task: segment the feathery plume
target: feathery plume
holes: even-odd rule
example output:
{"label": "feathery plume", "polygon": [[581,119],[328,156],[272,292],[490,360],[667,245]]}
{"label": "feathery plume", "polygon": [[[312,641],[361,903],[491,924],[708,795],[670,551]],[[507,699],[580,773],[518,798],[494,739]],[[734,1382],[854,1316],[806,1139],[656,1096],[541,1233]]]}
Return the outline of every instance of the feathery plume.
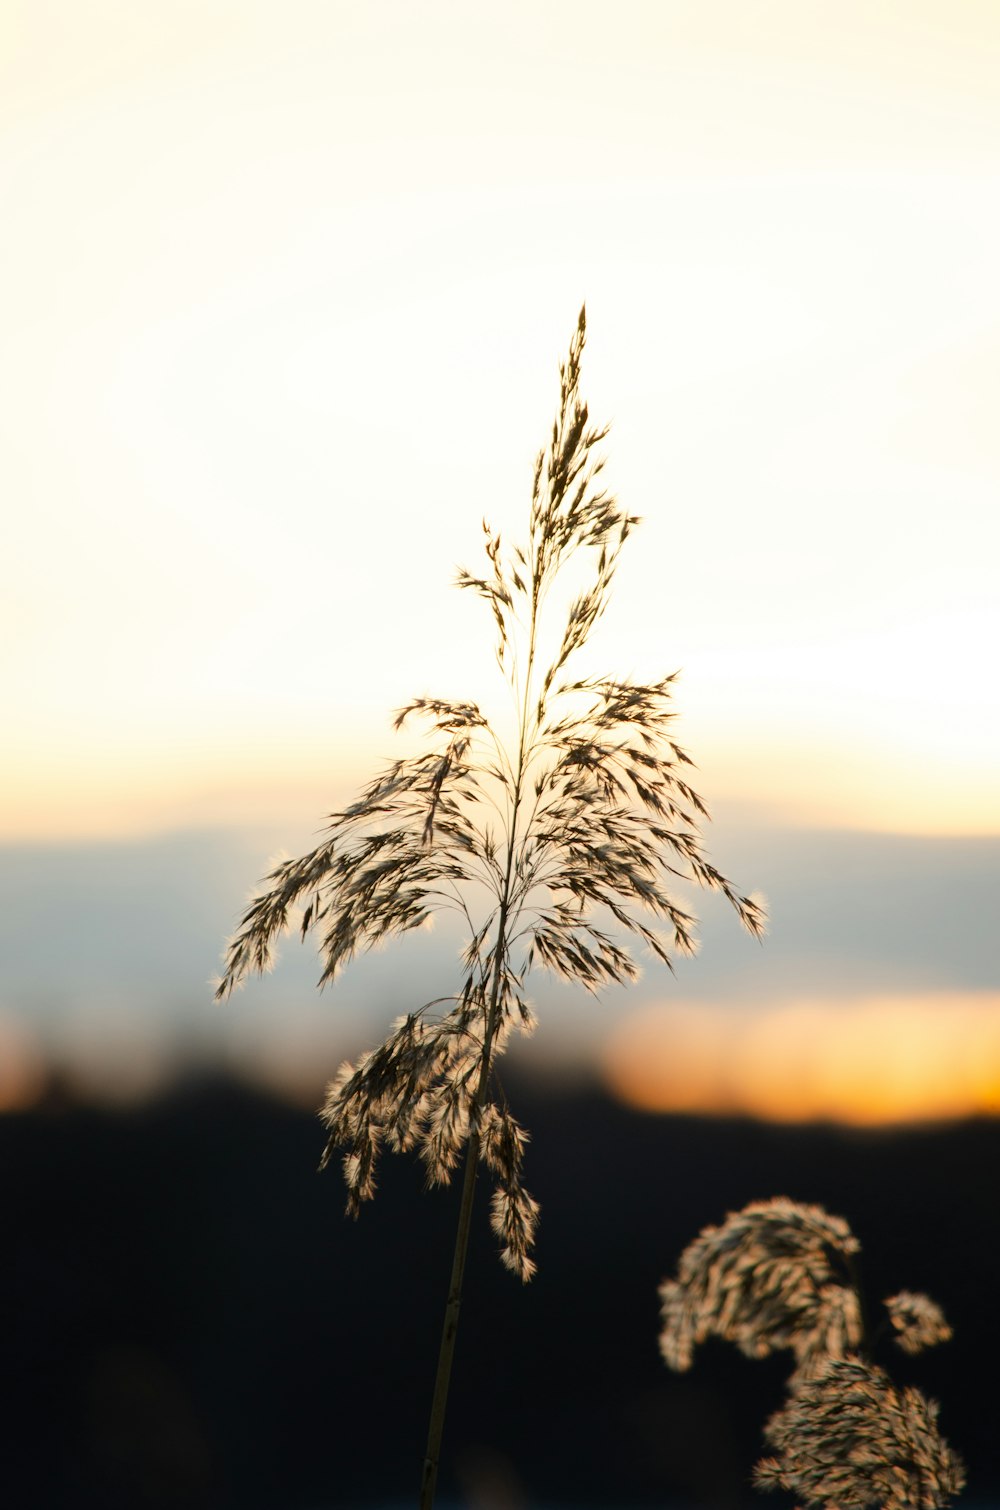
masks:
{"label": "feathery plume", "polygon": [[[276,865],[246,910],[229,948],[216,996],[223,998],[272,961],[275,941],[292,926],[317,936],[324,986],[357,954],[421,926],[440,908],[456,910],[468,932],[457,993],[421,1006],[398,1021],[382,1045],[343,1068],[330,1086],[321,1115],[329,1134],[322,1165],[340,1150],[351,1216],[374,1194],[381,1151],[415,1151],[431,1185],[448,1184],[465,1154],[459,1227],[421,1504],[430,1505],[477,1169],[481,1163],[494,1180],[491,1221],[506,1265],[527,1281],[539,1207],[522,1185],[524,1133],[510,1115],[496,1083],[495,1064],[510,1033],[534,1025],[521,986],[534,962],[588,991],[636,979],[635,943],[671,968],[674,956],[694,953],[696,920],[673,890],[678,878],[723,894],[753,937],[763,934],[765,914],[758,898],[740,893],[706,857],[699,828],[708,810],[688,779],[693,761],[672,736],[674,673],[646,685],[611,676],[576,677],[570,666],[606,608],[621,550],[638,522],[602,484],[604,427],[593,425],[578,385],[587,324],[582,308],[560,376],[559,402],[550,438],[534,462],[527,539],[509,548],[484,520],[485,569],[481,576],[460,568],[456,584],[485,600],[494,621],[496,659],[517,712],[516,738],[507,748],[475,702],[419,697],[397,711],[395,727],[419,722],[429,738],[425,752],[395,762],[331,819],[320,843],[303,857]],[[551,588],[570,558],[590,575],[555,627],[553,657],[542,656],[542,620],[553,613]]]}
{"label": "feathery plume", "polygon": [[941,1308],[926,1295],[903,1290],[885,1301],[898,1346],[906,1353],[914,1355],[936,1344],[950,1340],[953,1334]]}
{"label": "feathery plume", "polygon": [[799,1373],[806,1377],[826,1356],[839,1356],[861,1342],[861,1325],[858,1301],[849,1279],[849,1259],[860,1248],[845,1222],[815,1206],[798,1205],[782,1197],[729,1214],[722,1227],[707,1227],[681,1255],[676,1279],[664,1281],[660,1289],[662,1308],[661,1352],[669,1367],[682,1372],[691,1366],[694,1347],[713,1335],[732,1342],[748,1357],[763,1357],[778,1349],[791,1349],[799,1364]]}
{"label": "feathery plume", "polygon": [[[469,929],[457,993],[421,1006],[397,1022],[382,1045],[339,1072],[320,1112],[329,1134],[321,1168],[341,1149],[350,1215],[374,1195],[381,1151],[415,1151],[432,1186],[449,1183],[467,1146],[472,1169],[479,1163],[483,1117],[498,1101],[493,1068],[510,1033],[534,1026],[521,984],[535,962],[590,992],[638,978],[630,938],[672,969],[674,956],[696,952],[696,919],[672,891],[678,878],[724,894],[751,935],[762,936],[766,914],[756,895],[742,895],[706,857],[699,828],[708,808],[686,778],[693,762],[672,736],[674,673],[648,685],[612,677],[571,678],[566,670],[605,608],[621,550],[637,522],[600,483],[604,462],[596,452],[608,429],[593,425],[578,386],[587,324],[582,310],[560,376],[559,405],[549,444],[536,458],[527,540],[508,549],[484,520],[487,571],[480,577],[460,568],[457,583],[486,601],[494,619],[497,658],[518,713],[516,748],[507,749],[475,702],[419,696],[396,712],[395,728],[419,721],[429,733],[429,749],[388,766],[348,807],[332,815],[322,841],[304,856],[275,864],[229,943],[216,997],[225,999],[251,975],[271,968],[277,940],[290,929],[318,937],[323,987],[357,954],[428,923],[438,909],[456,910]],[[526,1280],[538,1209],[522,1185],[519,1158],[483,1161],[496,1182],[492,1218],[505,1262]],[[539,664],[540,628],[551,587],[568,559],[591,562],[591,580],[569,605],[556,652],[547,665]]]}
{"label": "feathery plume", "polygon": [[[797,1364],[788,1381],[788,1400],[765,1427],[765,1438],[776,1454],[756,1464],[757,1487],[786,1489],[797,1496],[801,1510],[941,1510],[963,1487],[962,1463],[941,1436],[937,1426],[938,1407],[913,1388],[898,1391],[885,1373],[860,1354],[867,1343],[855,1261],[860,1245],[845,1222],[816,1206],[799,1205],[781,1197],[731,1213],[721,1227],[707,1227],[681,1256],[676,1278],[661,1285],[662,1315],[661,1350],[668,1366],[682,1371],[691,1365],[694,1346],[714,1335],[733,1342],[750,1357],[762,1357],[781,1347],[791,1350]],[[952,1335],[941,1311],[927,1296],[902,1291],[885,1302],[900,1346],[912,1354]]]}
{"label": "feathery plume", "polygon": [[760,1488],[782,1488],[794,1494],[805,1510],[934,1510],[941,1510],[964,1486],[964,1471],[959,1459],[940,1434],[937,1424],[938,1406],[913,1387],[897,1391],[884,1371],[854,1356],[828,1359],[812,1378],[803,1382],[765,1427],[765,1438],[777,1454],[758,1463],[754,1478]]}

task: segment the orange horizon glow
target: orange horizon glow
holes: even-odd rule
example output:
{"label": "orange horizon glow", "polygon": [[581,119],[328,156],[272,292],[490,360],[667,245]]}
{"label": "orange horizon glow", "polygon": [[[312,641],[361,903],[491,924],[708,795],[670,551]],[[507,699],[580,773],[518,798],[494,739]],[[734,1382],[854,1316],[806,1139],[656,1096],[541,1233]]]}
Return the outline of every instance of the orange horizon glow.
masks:
{"label": "orange horizon glow", "polygon": [[[624,1104],[641,1112],[729,1117],[742,1115],[787,1126],[820,1122],[860,1128],[881,1128],[1000,1115],[1000,992],[885,995],[852,1001],[804,1001],[763,1009],[690,1003],[654,1004],[635,1011],[621,1022],[595,1060],[570,1054],[574,1071],[588,1081],[595,1066],[606,1090]],[[0,1017],[0,1114],[25,1112],[42,1103],[52,1075],[80,1101],[128,1109],[160,1096],[184,1070],[205,1062],[131,1033],[121,1042],[79,1031],[53,1055],[17,1021]],[[270,1034],[241,1038],[218,1052],[217,1068],[262,1091],[301,1108],[315,1109],[336,1066],[359,1049],[349,1036],[335,1043],[314,1025],[277,1040]],[[547,1079],[567,1068],[559,1055],[549,1063],[524,1056],[523,1069]]]}
{"label": "orange horizon glow", "polygon": [[780,1123],[834,1122],[859,1128],[1000,1114],[1000,993],[941,992],[874,996],[855,1001],[804,1001],[756,1010],[684,1003],[646,1007],[630,1015],[606,1043],[602,1074],[609,1091],[627,1105],[648,1112],[751,1116]]}
{"label": "orange horizon glow", "polygon": [[40,1100],[44,1091],[47,1077],[46,1065],[40,1049],[23,1025],[11,1017],[0,1016],[0,1114],[16,1113],[29,1110]]}
{"label": "orange horizon glow", "polygon": [[[266,748],[260,731],[249,730],[243,747],[184,752],[171,761],[169,752],[105,751],[91,759],[81,756],[69,780],[55,759],[9,769],[11,783],[0,806],[0,845],[142,840],[185,829],[290,827],[310,832],[401,751],[391,731],[387,709],[383,736],[370,716],[359,715],[356,737],[303,726]],[[714,831],[723,834],[729,807],[751,812],[772,826],[947,838],[1000,837],[1000,811],[993,779],[991,797],[984,796],[985,775],[943,794],[928,769],[902,768],[891,759],[838,760],[838,751],[725,742],[715,729],[707,739],[685,718],[691,736],[685,741],[698,764],[697,786],[718,821],[706,829],[710,847]],[[354,715],[348,709],[343,722],[350,728]]]}

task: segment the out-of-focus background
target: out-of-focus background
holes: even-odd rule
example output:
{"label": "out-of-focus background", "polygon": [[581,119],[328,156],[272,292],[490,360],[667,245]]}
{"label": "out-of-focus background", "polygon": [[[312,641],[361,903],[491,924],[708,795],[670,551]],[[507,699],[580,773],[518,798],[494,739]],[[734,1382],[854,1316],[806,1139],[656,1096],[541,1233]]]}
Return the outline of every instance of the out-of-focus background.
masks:
{"label": "out-of-focus background", "polygon": [[539,1033],[511,1053],[510,1086],[534,1135],[527,1180],[544,1202],[540,1276],[526,1294],[491,1259],[484,1215],[463,1336],[448,1492],[479,1505],[741,1501],[779,1374],[713,1353],[686,1379],[667,1378],[655,1355],[656,1283],[700,1226],[748,1200],[780,1192],[829,1205],[855,1224],[877,1289],[928,1288],[957,1322],[956,1343],[909,1370],[945,1400],[945,1429],[971,1462],[973,1498],[998,1492],[986,1384],[1000,1338],[992,1295],[1000,1066],[997,952],[1000,725],[996,694],[1000,353],[1000,18],[988,3],[676,4],[421,4],[13,2],[0,17],[1,484],[5,501],[0,909],[0,1160],[9,1223],[10,1467],[25,1504],[317,1507],[405,1498],[420,1450],[453,1212],[402,1164],[357,1228],[342,1226],[336,1175],[313,1177],[322,1138],[311,1112],[335,1067],[404,1011],[451,988],[460,937],[445,925],[357,963],[322,996],[311,952],[291,943],[275,975],[216,1007],[208,983],[244,900],[276,852],[306,849],[328,814],[401,747],[388,715],[413,695],[495,698],[489,616],[449,589],[455,563],[476,563],[482,516],[516,538],[556,397],[556,367],[586,297],[584,388],[596,419],[611,419],[608,477],[644,525],[631,542],[588,669],[651,676],[681,668],[677,723],[715,817],[708,846],[721,869],[769,898],[771,937],[758,948],[712,898],[701,898],[703,954],[595,1002],[536,978]]}

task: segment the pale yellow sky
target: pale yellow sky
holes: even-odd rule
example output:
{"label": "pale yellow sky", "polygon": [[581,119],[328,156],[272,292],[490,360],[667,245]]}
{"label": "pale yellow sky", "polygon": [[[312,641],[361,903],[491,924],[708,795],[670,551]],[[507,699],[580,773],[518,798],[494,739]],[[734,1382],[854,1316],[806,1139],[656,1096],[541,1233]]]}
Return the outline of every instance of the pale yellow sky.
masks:
{"label": "pale yellow sky", "polygon": [[308,823],[393,750],[386,714],[413,693],[477,696],[492,675],[488,625],[448,587],[455,562],[475,558],[482,513],[514,532],[525,515],[532,457],[551,419],[556,369],[583,296],[590,312],[585,387],[596,415],[613,419],[609,475],[643,522],[594,653],[602,666],[635,674],[685,668],[677,704],[709,798],[764,802],[793,819],[925,831],[1000,831],[1000,728],[996,692],[1000,356],[1000,11],[991,3],[698,3],[477,5],[9,0],[0,13],[0,486],[4,502],[3,684],[5,705],[0,839],[129,832],[285,814]]}

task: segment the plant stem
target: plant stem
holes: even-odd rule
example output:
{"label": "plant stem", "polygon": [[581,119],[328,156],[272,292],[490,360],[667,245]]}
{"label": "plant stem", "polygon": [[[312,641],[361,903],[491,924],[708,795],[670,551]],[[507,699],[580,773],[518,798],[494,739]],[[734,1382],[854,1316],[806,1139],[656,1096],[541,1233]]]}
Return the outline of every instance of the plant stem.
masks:
{"label": "plant stem", "polygon": [[477,1117],[485,1104],[489,1080],[493,1045],[498,1026],[508,916],[517,837],[517,826],[526,761],[528,704],[535,654],[538,611],[538,574],[535,570],[528,655],[520,714],[518,765],[513,796],[504,881],[501,897],[489,1003],[479,1075],[465,1162],[461,1200],[448,1296],[446,1303],[421,1484],[419,1510],[432,1510],[457,1332],[481,1144]]}
{"label": "plant stem", "polygon": [[[462,1295],[462,1288],[468,1247],[480,1149],[480,1135],[474,1118],[468,1141],[456,1238],[448,1296],[446,1303],[421,1484],[420,1510],[432,1510]],[[493,1041],[497,1023],[506,914],[506,897],[501,909],[497,953],[475,1105],[476,1113],[484,1106],[489,1077]]]}
{"label": "plant stem", "polygon": [[465,1166],[462,1197],[449,1292],[445,1312],[421,1484],[420,1510],[432,1510],[437,1474],[461,1299],[461,1294],[477,1171],[478,1153],[478,1135],[471,1133]]}

